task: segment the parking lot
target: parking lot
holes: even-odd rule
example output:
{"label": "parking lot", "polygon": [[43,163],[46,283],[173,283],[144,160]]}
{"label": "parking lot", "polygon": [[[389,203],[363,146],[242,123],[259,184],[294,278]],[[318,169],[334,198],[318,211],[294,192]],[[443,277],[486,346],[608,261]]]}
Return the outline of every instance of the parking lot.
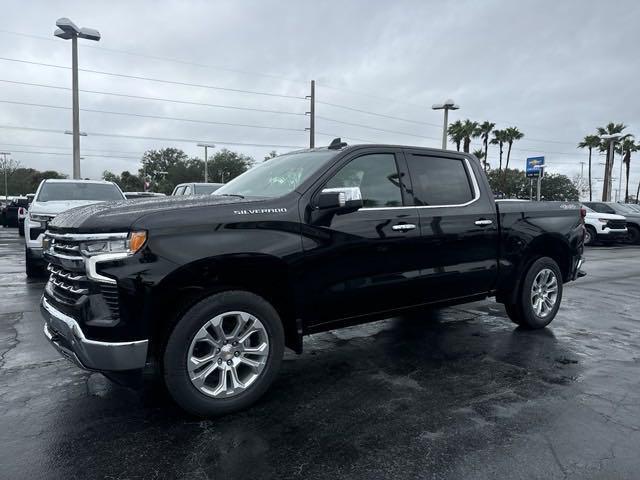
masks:
{"label": "parking lot", "polygon": [[186,416],[158,392],[143,395],[112,384],[100,375],[83,372],[62,358],[45,341],[37,303],[44,283],[25,280],[23,241],[14,229],[0,229],[0,476],[4,478],[414,478],[636,478],[640,436],[640,246],[596,247],[587,250],[586,277],[567,286],[561,311],[549,329],[531,332],[514,328],[500,305],[490,301],[392,319],[306,338],[304,355],[287,354],[279,378],[265,397],[248,411],[208,421]]}

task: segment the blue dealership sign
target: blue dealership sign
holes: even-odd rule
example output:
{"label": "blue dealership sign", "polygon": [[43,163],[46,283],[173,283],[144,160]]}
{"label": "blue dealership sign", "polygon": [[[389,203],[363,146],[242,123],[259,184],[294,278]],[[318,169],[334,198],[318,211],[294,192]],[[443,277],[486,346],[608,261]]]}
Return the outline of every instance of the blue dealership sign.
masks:
{"label": "blue dealership sign", "polygon": [[540,156],[538,157],[531,157],[526,159],[526,177],[536,177],[540,175],[544,168],[539,168],[544,165],[545,161],[545,156]]}

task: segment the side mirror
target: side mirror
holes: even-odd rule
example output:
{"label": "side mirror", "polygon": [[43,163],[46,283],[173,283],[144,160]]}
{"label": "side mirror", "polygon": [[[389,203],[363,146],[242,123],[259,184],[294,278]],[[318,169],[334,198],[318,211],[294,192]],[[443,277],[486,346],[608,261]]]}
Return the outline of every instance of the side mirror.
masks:
{"label": "side mirror", "polygon": [[362,195],[359,187],[340,187],[336,188],[329,188],[323,189],[318,199],[317,208],[324,210],[328,209],[351,210],[357,210],[363,206]]}

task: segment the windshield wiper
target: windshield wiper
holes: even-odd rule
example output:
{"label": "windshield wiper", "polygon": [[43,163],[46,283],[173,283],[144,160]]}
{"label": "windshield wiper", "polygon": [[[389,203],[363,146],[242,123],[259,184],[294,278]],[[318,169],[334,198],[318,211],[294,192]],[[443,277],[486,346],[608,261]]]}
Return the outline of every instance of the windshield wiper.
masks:
{"label": "windshield wiper", "polygon": [[246,198],[243,195],[239,194],[230,194],[226,193],[224,194],[220,194],[220,196],[237,197],[242,199]]}

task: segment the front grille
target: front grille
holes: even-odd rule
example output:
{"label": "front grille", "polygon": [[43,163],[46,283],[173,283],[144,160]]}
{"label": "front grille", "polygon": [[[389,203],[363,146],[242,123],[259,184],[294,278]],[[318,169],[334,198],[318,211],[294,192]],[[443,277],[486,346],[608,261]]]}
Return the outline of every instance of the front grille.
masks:
{"label": "front grille", "polygon": [[626,228],[626,220],[608,220],[606,226],[611,229],[622,229]]}
{"label": "front grille", "polygon": [[80,244],[77,242],[66,240],[60,240],[56,239],[52,241],[52,248],[54,256],[57,253],[69,257],[69,256],[81,258],[80,248]]}
{"label": "front grille", "polygon": [[66,270],[61,267],[50,264],[47,268],[50,273],[49,281],[46,287],[49,292],[53,295],[56,300],[68,305],[76,305],[82,296],[89,294],[90,290],[89,282],[86,276],[78,273]]}

